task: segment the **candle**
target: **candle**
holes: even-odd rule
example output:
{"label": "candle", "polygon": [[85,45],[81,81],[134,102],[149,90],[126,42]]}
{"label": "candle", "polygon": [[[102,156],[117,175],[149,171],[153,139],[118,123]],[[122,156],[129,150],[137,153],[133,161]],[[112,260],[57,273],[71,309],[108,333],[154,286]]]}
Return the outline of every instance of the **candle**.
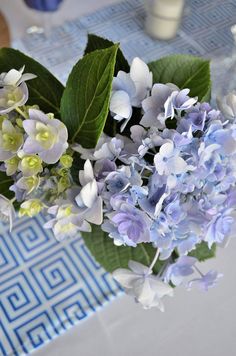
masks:
{"label": "candle", "polygon": [[184,5],[184,0],[151,0],[153,1],[148,1],[147,6],[146,30],[150,35],[156,38],[165,40],[173,38],[176,34],[178,29],[182,14]]}

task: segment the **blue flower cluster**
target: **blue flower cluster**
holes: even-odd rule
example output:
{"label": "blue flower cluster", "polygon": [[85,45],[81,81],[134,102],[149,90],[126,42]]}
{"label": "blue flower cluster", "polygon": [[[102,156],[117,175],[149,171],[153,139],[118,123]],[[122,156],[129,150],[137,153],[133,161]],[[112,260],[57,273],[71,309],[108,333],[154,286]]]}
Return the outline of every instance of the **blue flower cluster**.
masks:
{"label": "blue flower cluster", "polygon": [[[104,220],[102,227],[114,241],[116,245],[136,246],[140,243],[149,242],[160,250],[160,259],[165,260],[169,258],[175,249],[180,256],[186,255],[204,240],[210,249],[214,243],[221,245],[226,243],[232,228],[236,194],[235,184],[236,178],[236,132],[235,117],[228,119],[218,110],[213,109],[208,103],[199,103],[196,98],[189,97],[189,89],[180,90],[172,84],[156,84],[150,89],[150,72],[145,68],[143,77],[138,81],[130,77],[117,89],[117,77],[111,99],[112,114],[117,121],[124,121],[127,129],[132,115],[122,117],[129,93],[126,89],[128,79],[134,83],[142,93],[143,101],[135,100],[133,91],[128,111],[132,113],[132,102],[139,103],[135,106],[141,108],[140,122],[130,127],[130,137],[118,134],[113,138],[103,135],[94,150],[86,150],[79,146],[73,148],[81,153],[83,158],[95,161],[94,172],[104,206]],[[125,129],[123,123],[120,128]]]}
{"label": "blue flower cluster", "polygon": [[[73,148],[82,154],[82,158],[96,161],[94,171],[100,194],[104,203],[104,221],[101,228],[107,232],[117,245],[126,245],[134,247],[143,242],[150,242],[161,251],[160,259],[166,260],[175,249],[180,256],[188,254],[202,241],[206,241],[210,249],[214,243],[221,244],[226,243],[232,228],[236,194],[235,184],[236,178],[236,132],[235,117],[226,118],[220,111],[214,109],[207,103],[199,103],[196,98],[189,97],[189,89],[181,90],[172,84],[155,84],[150,88],[150,74],[146,65],[142,62],[144,69],[140,70],[141,60],[135,59],[131,66],[132,75],[119,73],[115,80],[111,100],[111,113],[118,122],[124,120],[126,129],[131,121],[134,106],[141,108],[140,121],[130,127],[130,137],[119,134],[112,138],[103,134],[95,150],[86,150],[78,145]],[[137,65],[138,60],[139,72],[136,79],[132,66]],[[128,98],[132,83],[132,100]],[[123,123],[120,131],[125,128]],[[137,96],[135,100],[135,85]],[[124,112],[130,112],[125,117]]]}
{"label": "blue flower cluster", "polygon": [[[78,145],[73,148],[82,154],[82,158],[95,162],[93,169],[98,188],[98,194],[102,199],[104,220],[101,228],[114,240],[114,244],[136,247],[140,243],[150,243],[158,250],[150,268],[140,265],[131,266],[129,270],[119,269],[114,272],[114,277],[123,287],[127,293],[132,295],[145,307],[158,306],[160,310],[164,310],[161,300],[163,296],[173,293],[166,287],[171,283],[177,286],[183,283],[185,278],[196,272],[201,276],[188,282],[187,288],[197,285],[201,290],[207,290],[215,285],[217,281],[222,275],[213,270],[204,275],[195,265],[198,259],[187,255],[204,241],[211,248],[213,244],[224,246],[230,237],[233,226],[236,203],[236,191],[235,187],[236,177],[236,93],[228,95],[220,104],[221,111],[213,109],[208,103],[201,103],[189,96],[189,89],[181,90],[173,84],[151,84],[152,76],[145,64],[136,58],[132,63],[130,74],[119,72],[114,81],[110,107],[112,117],[119,122],[121,134],[111,137],[103,135],[94,150],[86,150]],[[156,277],[149,277],[156,258],[166,261],[163,268]],[[134,107],[140,111],[140,119],[134,122],[133,115]],[[143,286],[141,294],[134,281]],[[134,70],[135,65],[139,68],[139,73]],[[158,295],[161,289],[164,295]],[[125,129],[126,135],[122,134]]]}
{"label": "blue flower cluster", "polygon": [[[140,243],[151,243],[157,250],[158,257],[165,262],[163,271],[159,275],[159,280],[176,285],[182,284],[185,277],[197,271],[201,276],[189,282],[187,287],[191,288],[195,284],[204,290],[213,286],[221,275],[212,270],[204,276],[196,266],[197,259],[187,255],[204,241],[210,249],[213,244],[224,246],[230,237],[233,226],[236,203],[236,191],[235,187],[236,177],[236,94],[232,93],[218,103],[221,111],[213,109],[209,103],[201,103],[189,96],[189,89],[181,90],[173,84],[152,84],[152,75],[144,62],[137,58],[132,62],[130,73],[119,72],[114,82],[110,105],[111,114],[119,123],[121,133],[112,138],[103,134],[94,150],[87,150],[78,145],[73,148],[88,162],[95,161],[93,172],[98,188],[96,192],[102,198],[104,219],[101,228],[113,239],[115,244],[135,247]],[[135,271],[119,269],[115,273],[115,277],[129,293],[131,289],[137,300],[142,299],[125,278]],[[140,278],[146,281],[150,272],[146,273],[143,265]],[[158,299],[155,293],[154,303],[152,294],[147,305],[152,306]],[[137,122],[137,109],[141,114]],[[180,258],[172,258],[174,253]],[[88,175],[84,169],[83,174]]]}
{"label": "blue flower cluster", "polygon": [[[235,206],[235,170],[236,134],[234,122],[226,121],[220,112],[210,108],[208,104],[197,103],[186,110],[176,111],[174,117],[171,121],[165,120],[166,126],[161,130],[154,127],[147,128],[137,125],[131,127],[131,138],[116,136],[121,148],[112,161],[106,158],[105,171],[103,164],[98,173],[99,180],[102,185],[101,195],[106,206],[105,221],[102,227],[117,244],[123,244],[134,246],[141,242],[151,242],[160,249],[162,259],[167,259],[176,248],[181,256],[193,250],[200,241],[206,241],[210,248],[213,243],[223,244],[229,235],[233,220],[232,214]],[[170,128],[175,121],[176,128]],[[111,139],[107,137],[106,145]]]}

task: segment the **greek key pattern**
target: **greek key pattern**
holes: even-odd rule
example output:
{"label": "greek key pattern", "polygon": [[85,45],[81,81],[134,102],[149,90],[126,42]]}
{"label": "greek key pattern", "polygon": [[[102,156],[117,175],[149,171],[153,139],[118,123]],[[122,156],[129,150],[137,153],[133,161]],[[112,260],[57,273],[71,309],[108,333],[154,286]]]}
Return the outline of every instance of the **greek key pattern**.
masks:
{"label": "greek key pattern", "polygon": [[90,254],[80,237],[59,243],[55,239],[51,232],[43,229],[44,218],[40,216],[34,219],[17,220],[12,233],[8,232],[8,226],[0,224],[0,356],[11,355],[22,355],[27,354],[51,340],[82,320],[117,295],[119,288],[110,275],[99,266]]}

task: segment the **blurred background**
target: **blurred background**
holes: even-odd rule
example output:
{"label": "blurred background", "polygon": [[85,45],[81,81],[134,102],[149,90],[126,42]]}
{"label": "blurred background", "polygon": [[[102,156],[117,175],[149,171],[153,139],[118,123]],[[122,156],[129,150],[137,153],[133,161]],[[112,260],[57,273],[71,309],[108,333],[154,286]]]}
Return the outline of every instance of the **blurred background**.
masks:
{"label": "blurred background", "polygon": [[[28,27],[35,25],[42,26],[42,13],[33,10],[34,6],[36,8],[40,1],[8,0],[1,0],[0,4],[0,8],[6,19],[10,25],[11,37],[13,39],[19,38],[23,36]],[[117,0],[88,0],[84,1],[72,0],[67,0],[59,1],[50,0],[41,2],[49,6],[52,4],[51,9],[55,10],[55,12],[51,19],[51,26],[55,26],[60,25],[67,20],[71,20],[89,13],[90,12],[95,11],[103,6],[111,4],[117,2]],[[29,6],[32,4],[33,8]],[[44,7],[47,9],[47,6]]]}
{"label": "blurred background", "polygon": [[[82,56],[87,39],[87,33],[95,33],[99,35],[121,43],[121,47],[128,59],[138,56],[147,62],[172,53],[183,53],[203,56],[212,59],[212,75],[217,86],[217,92],[213,90],[213,97],[219,90],[225,91],[233,86],[232,76],[227,74],[235,70],[235,42],[234,38],[236,18],[236,0],[230,0],[131,0],[120,1],[116,0],[89,0],[85,1],[69,0],[1,0],[0,5],[1,16],[0,23],[0,46],[9,45],[28,53],[50,69],[64,83],[72,66],[78,58]],[[66,51],[61,50],[62,46]]]}

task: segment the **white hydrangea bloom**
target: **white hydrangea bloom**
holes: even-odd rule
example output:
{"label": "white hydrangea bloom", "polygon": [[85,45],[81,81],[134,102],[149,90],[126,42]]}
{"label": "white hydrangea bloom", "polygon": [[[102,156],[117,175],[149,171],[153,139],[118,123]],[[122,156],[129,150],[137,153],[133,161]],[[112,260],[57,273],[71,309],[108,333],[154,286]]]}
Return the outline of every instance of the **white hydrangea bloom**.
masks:
{"label": "white hydrangea bloom", "polygon": [[162,300],[164,296],[173,296],[173,289],[167,284],[162,281],[159,277],[155,276],[150,272],[149,267],[145,266],[138,262],[133,261],[129,261],[129,269],[120,268],[114,271],[113,274],[114,279],[124,288],[126,293],[132,296],[146,309],[153,307],[158,307],[164,313],[164,305]]}
{"label": "white hydrangea bloom", "polygon": [[0,115],[6,114],[25,104],[28,99],[28,88],[24,81],[30,80],[36,78],[35,74],[27,73],[23,74],[24,68],[23,66],[19,71],[15,69],[11,69],[9,72],[0,74]]}
{"label": "white hydrangea bloom", "polygon": [[123,131],[128,122],[132,115],[132,107],[141,107],[141,103],[147,96],[152,86],[152,74],[149,70],[148,66],[140,59],[137,57],[132,60],[130,69],[130,73],[126,73],[122,71],[119,71],[117,77],[114,78],[113,83],[112,93],[110,103],[110,110],[113,115],[115,120],[120,121],[124,120],[120,130]]}

